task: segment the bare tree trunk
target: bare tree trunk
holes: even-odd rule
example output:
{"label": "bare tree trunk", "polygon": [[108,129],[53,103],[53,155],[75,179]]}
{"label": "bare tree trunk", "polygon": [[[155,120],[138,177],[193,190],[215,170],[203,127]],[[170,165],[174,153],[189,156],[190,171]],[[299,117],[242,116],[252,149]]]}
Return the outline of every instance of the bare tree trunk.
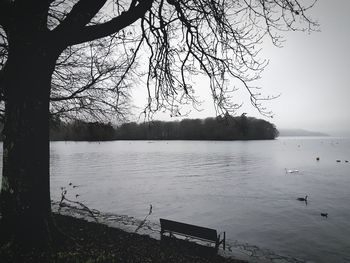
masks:
{"label": "bare tree trunk", "polygon": [[4,72],[5,76],[5,83],[4,88],[6,97],[3,154],[3,174],[0,199],[2,216],[0,226],[2,242],[14,244],[24,248],[42,248],[51,243],[50,229],[52,225],[49,180],[49,101],[51,78],[55,63],[55,58],[49,58],[47,50],[38,48],[22,52],[13,52],[14,56],[10,55]]}

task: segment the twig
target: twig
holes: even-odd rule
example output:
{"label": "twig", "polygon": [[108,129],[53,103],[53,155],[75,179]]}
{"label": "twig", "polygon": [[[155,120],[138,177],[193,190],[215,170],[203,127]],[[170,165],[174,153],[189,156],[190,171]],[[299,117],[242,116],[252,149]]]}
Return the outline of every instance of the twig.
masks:
{"label": "twig", "polygon": [[136,234],[138,230],[145,224],[148,217],[149,216],[152,214],[152,204],[150,204],[149,212],[145,217],[143,221],[141,221],[141,222],[135,231]]}

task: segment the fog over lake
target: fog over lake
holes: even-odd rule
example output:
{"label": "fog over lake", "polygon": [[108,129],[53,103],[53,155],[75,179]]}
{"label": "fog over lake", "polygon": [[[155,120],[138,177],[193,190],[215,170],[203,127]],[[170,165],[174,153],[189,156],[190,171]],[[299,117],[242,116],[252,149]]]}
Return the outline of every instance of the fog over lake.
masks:
{"label": "fog over lake", "polygon": [[[288,137],[270,141],[117,141],[96,143],[82,142],[51,142],[51,183],[52,199],[59,200],[62,187],[67,187],[69,198],[83,202],[90,207],[105,212],[117,214],[125,214],[142,220],[148,212],[149,204],[153,205],[153,212],[148,219],[155,224],[161,217],[214,228],[226,232],[229,245],[246,244],[253,247],[257,246],[261,252],[287,256],[297,262],[309,261],[314,262],[350,262],[350,175],[350,164],[345,160],[350,160],[350,140],[331,138],[296,138]],[[308,203],[295,200],[308,194]],[[69,183],[79,186],[73,189],[68,187]],[[322,217],[319,213],[328,213],[328,218]],[[289,173],[284,170],[299,170],[294,173]],[[80,195],[75,199],[75,193]]]}

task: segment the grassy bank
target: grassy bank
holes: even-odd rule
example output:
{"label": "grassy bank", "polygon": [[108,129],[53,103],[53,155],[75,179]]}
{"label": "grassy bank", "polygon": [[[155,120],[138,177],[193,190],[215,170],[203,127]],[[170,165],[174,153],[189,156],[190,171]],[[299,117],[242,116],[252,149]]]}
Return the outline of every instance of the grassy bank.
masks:
{"label": "grassy bank", "polygon": [[67,216],[55,215],[55,219],[58,226],[62,231],[74,238],[75,242],[69,241],[59,247],[54,248],[52,252],[42,255],[33,254],[29,255],[5,255],[1,255],[0,261],[3,262],[99,262],[181,262],[203,262],[242,263],[242,261],[232,259],[224,258],[213,253],[208,248],[204,249],[200,246],[193,243],[176,240],[161,241],[153,239],[147,236],[130,233],[114,228],[111,228],[101,224],[93,223]]}

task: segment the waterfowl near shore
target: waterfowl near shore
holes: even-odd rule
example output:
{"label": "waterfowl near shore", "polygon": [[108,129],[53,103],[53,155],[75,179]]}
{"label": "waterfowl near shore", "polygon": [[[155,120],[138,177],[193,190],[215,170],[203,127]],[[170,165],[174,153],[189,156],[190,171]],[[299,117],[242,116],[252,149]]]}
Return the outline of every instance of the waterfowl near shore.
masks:
{"label": "waterfowl near shore", "polygon": [[301,197],[297,198],[298,201],[302,201],[307,202],[308,195],[306,195],[305,198]]}

